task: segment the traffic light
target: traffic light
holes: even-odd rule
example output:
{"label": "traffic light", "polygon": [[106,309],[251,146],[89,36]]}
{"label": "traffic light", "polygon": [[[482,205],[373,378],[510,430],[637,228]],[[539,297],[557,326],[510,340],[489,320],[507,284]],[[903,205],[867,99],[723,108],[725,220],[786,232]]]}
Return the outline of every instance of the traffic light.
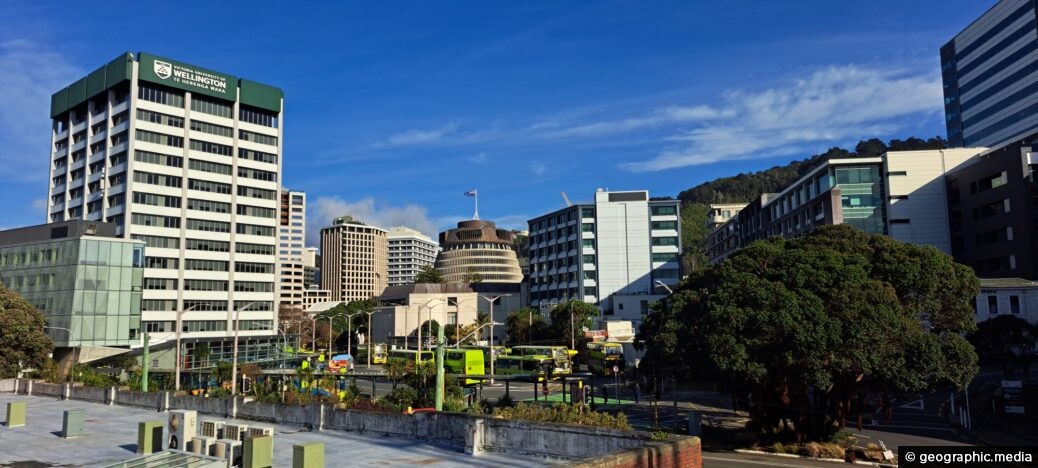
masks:
{"label": "traffic light", "polygon": [[242,393],[248,393],[251,389],[251,380],[249,377],[245,376],[242,380]]}

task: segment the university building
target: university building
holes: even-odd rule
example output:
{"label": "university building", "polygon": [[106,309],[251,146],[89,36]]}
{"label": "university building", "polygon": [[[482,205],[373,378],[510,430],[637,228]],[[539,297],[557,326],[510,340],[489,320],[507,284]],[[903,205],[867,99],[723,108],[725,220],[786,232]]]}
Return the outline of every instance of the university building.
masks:
{"label": "university building", "polygon": [[172,339],[179,314],[185,338],[226,337],[234,334],[236,312],[240,312],[241,336],[271,335],[275,313],[277,272],[278,191],[281,174],[283,93],[279,88],[143,52],[125,53],[51,96],[52,124],[47,219],[51,224],[72,220],[103,221],[114,225],[114,236],[144,242],[145,248],[140,326],[127,322],[127,333],[151,332],[153,341]]}

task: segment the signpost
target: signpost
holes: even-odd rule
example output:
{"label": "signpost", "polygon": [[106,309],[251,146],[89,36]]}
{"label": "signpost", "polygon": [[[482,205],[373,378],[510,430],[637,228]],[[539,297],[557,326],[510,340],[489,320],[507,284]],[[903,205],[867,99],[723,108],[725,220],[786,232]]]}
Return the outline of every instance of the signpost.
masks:
{"label": "signpost", "polygon": [[1003,408],[1005,413],[1010,414],[1025,414],[1024,403],[1024,391],[1022,381],[1002,381]]}

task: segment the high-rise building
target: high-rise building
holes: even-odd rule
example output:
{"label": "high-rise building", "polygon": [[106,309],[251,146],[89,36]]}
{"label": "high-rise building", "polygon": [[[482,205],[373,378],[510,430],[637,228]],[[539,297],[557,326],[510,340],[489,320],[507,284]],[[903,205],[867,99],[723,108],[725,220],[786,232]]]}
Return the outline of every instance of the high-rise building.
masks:
{"label": "high-rise building", "polygon": [[425,266],[432,266],[435,262],[439,247],[435,241],[416,230],[401,226],[391,228],[388,233],[388,286],[395,286],[413,283],[415,275]]}
{"label": "high-rise building", "polygon": [[289,190],[282,188],[280,195],[280,212],[278,229],[279,295],[279,308],[302,308],[304,304],[304,291],[308,286],[305,281],[305,247],[304,240],[305,234],[306,196],[305,192]]}
{"label": "high-rise building", "polygon": [[306,247],[304,251],[304,258],[303,262],[304,268],[304,283],[307,288],[319,288],[320,282],[320,262],[319,249],[316,247]]}
{"label": "high-rise building", "polygon": [[441,250],[436,259],[435,268],[443,275],[446,282],[457,282],[522,283],[523,277],[513,245],[513,235],[511,231],[497,228],[493,221],[469,220],[457,223],[457,228],[439,233],[439,242]]}
{"label": "high-rise building", "polygon": [[1038,133],[1038,30],[1035,3],[1031,0],[1001,0],[942,47],[940,51],[944,89],[946,122],[949,143],[955,147],[993,147]]}
{"label": "high-rise building", "polygon": [[329,290],[332,301],[367,300],[380,295],[387,286],[387,261],[388,251],[387,230],[365,224],[348,216],[334,219],[332,226],[321,229],[322,289]]}
{"label": "high-rise building", "polygon": [[674,286],[681,278],[680,202],[676,200],[650,200],[649,191],[606,191],[601,189],[595,193],[594,203],[576,204],[533,219],[529,220],[530,290],[530,302],[535,308],[572,300],[581,300],[598,306],[606,317],[639,320],[651,301],[661,296],[658,283]]}
{"label": "high-rise building", "polygon": [[271,335],[275,315],[278,211],[278,192],[281,167],[283,92],[278,88],[142,52],[136,55],[127,52],[52,96],[51,111],[52,124],[48,222],[79,219],[113,222],[117,236],[146,243],[141,325],[156,340],[172,339],[178,318],[182,318],[183,338],[225,337],[233,335],[237,310],[241,335]]}

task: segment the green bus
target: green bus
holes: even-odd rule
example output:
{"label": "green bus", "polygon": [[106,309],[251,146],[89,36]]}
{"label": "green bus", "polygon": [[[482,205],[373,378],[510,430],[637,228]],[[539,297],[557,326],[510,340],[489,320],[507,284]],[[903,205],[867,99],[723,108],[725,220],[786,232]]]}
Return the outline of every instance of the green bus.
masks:
{"label": "green bus", "polygon": [[618,369],[618,373],[624,371],[625,363],[623,345],[620,343],[598,342],[589,342],[587,345],[587,362],[590,371],[599,375],[610,376],[614,375],[614,368]]}
{"label": "green bus", "polygon": [[[459,375],[486,375],[483,352],[479,350],[469,349],[445,349],[444,365],[445,373]],[[420,362],[435,362],[435,352],[429,351],[406,350],[398,349],[389,352],[387,361],[402,360],[416,364]],[[466,378],[461,385],[474,385],[480,383],[479,379]]]}
{"label": "green bus", "polygon": [[549,367],[554,368],[555,362],[553,359],[545,355],[519,355],[503,354],[498,356],[495,365],[495,374],[512,375],[523,374],[530,375],[532,381],[539,381],[543,379],[545,373],[545,369]]}
{"label": "green bus", "polygon": [[573,371],[572,356],[577,353],[564,346],[543,346],[523,345],[510,348],[510,355],[515,356],[546,356],[554,361],[553,375],[571,374]]}

